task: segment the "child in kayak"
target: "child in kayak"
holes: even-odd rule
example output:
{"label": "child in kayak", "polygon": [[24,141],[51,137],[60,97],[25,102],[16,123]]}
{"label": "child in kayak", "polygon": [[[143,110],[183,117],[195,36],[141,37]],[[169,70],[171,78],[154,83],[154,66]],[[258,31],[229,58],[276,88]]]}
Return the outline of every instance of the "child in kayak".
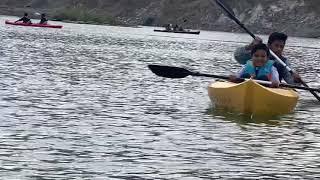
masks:
{"label": "child in kayak", "polygon": [[[286,65],[290,66],[289,62],[287,58],[283,56],[283,52],[286,42],[287,38],[287,34],[276,32],[274,32],[269,36],[267,45]],[[241,64],[246,64],[246,63],[251,57],[250,52],[252,48],[254,45],[262,43],[262,39],[258,37],[255,38],[249,45],[242,47],[239,48],[235,51],[234,56],[237,62]],[[289,84],[299,84],[301,81],[301,77],[296,73],[291,74],[286,68],[279,63],[279,62],[275,61],[274,65],[277,69],[279,73],[279,77],[280,81],[283,79]],[[271,61],[276,59],[272,56],[270,56]]]}
{"label": "child in kayak", "polygon": [[271,81],[271,87],[278,87],[280,83],[279,79],[279,75],[277,69],[273,66],[274,62],[273,60],[269,60],[269,49],[266,45],[261,43],[256,45],[252,47],[251,54],[251,60],[248,60],[241,70],[235,75],[232,75],[229,77],[230,81],[235,82],[237,81],[237,78],[249,78],[266,81]]}
{"label": "child in kayak", "polygon": [[15,23],[21,21],[24,23],[32,24],[31,23],[31,21],[28,17],[28,13],[24,13],[24,16],[18,20],[16,21],[15,22]]}
{"label": "child in kayak", "polygon": [[40,24],[47,24],[48,21],[46,17],[46,14],[42,13],[44,14],[41,14],[41,19],[39,23]]}

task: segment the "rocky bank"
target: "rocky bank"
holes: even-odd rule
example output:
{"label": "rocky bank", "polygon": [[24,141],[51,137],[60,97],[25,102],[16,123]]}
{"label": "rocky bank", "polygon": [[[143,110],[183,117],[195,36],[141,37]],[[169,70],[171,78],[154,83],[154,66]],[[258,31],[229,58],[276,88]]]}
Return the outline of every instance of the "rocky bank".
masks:
{"label": "rocky bank", "polygon": [[[134,25],[145,25],[160,26],[167,23],[179,24],[186,28],[194,29],[213,30],[237,32],[243,32],[237,25],[223,14],[221,10],[214,2],[212,3],[208,0],[53,0],[0,0],[0,14],[13,15],[21,15],[24,11],[31,12],[47,12],[49,17],[57,19],[88,22],[88,23],[111,24]],[[294,36],[311,37],[320,37],[320,8],[318,0],[259,0],[225,0],[234,11],[237,16],[247,27],[257,33],[261,33],[268,34],[273,31],[279,31],[287,33]]]}

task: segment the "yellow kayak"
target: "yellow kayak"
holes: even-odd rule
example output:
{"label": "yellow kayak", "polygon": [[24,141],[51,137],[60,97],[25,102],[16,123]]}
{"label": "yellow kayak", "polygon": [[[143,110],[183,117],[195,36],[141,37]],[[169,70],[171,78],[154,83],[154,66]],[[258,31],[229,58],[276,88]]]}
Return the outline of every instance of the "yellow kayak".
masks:
{"label": "yellow kayak", "polygon": [[210,98],[212,102],[216,107],[247,114],[256,115],[278,115],[285,114],[289,113],[293,111],[297,103],[299,97],[297,92],[291,89],[271,88],[265,87],[257,83],[252,80],[248,80],[242,83],[222,82],[215,82],[209,85],[208,89],[208,93]]}

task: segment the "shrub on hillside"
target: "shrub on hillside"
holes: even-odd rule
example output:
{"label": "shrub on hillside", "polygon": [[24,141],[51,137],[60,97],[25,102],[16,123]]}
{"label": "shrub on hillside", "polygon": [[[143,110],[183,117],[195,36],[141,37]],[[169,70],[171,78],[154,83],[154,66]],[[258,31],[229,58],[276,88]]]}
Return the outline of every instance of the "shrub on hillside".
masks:
{"label": "shrub on hillside", "polygon": [[56,12],[53,16],[53,19],[67,20],[72,21],[83,22],[88,23],[107,24],[115,25],[118,24],[116,20],[112,17],[105,14],[95,12],[94,10],[90,10],[81,8],[67,8]]}

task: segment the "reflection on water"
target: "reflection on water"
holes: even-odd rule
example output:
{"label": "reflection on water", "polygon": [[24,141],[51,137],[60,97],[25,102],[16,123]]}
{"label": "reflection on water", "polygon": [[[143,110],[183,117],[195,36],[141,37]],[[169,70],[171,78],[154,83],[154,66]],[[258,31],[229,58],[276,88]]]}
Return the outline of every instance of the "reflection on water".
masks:
{"label": "reflection on water", "polygon": [[222,119],[228,121],[234,122],[240,125],[257,124],[275,125],[280,125],[284,123],[283,115],[282,117],[280,116],[254,116],[246,114],[239,113],[233,112],[228,111],[224,109],[220,109],[214,108],[210,107],[212,108],[207,109],[207,114],[212,116],[213,118],[217,118]]}
{"label": "reflection on water", "polygon": [[[225,75],[238,70],[240,66],[233,61],[232,52],[238,47],[251,40],[246,34],[238,34],[202,31],[199,36],[182,34],[153,33],[153,28],[137,28],[58,23],[65,26],[61,30],[0,25],[0,176],[4,179],[177,179],[238,179],[242,178],[259,179],[315,179],[320,176],[319,159],[320,138],[319,103],[308,91],[299,91],[300,99],[295,113],[271,118],[252,117],[225,112],[211,108],[206,86],[215,79],[200,77],[189,77],[181,79],[169,79],[158,77],[147,69],[147,64],[159,64],[179,66],[206,73]],[[290,38],[286,52],[293,64],[293,68],[298,70],[311,86],[316,87],[320,85],[318,76],[319,68],[316,64],[319,59],[320,39]],[[1,22],[8,18],[13,17],[0,17]]]}

